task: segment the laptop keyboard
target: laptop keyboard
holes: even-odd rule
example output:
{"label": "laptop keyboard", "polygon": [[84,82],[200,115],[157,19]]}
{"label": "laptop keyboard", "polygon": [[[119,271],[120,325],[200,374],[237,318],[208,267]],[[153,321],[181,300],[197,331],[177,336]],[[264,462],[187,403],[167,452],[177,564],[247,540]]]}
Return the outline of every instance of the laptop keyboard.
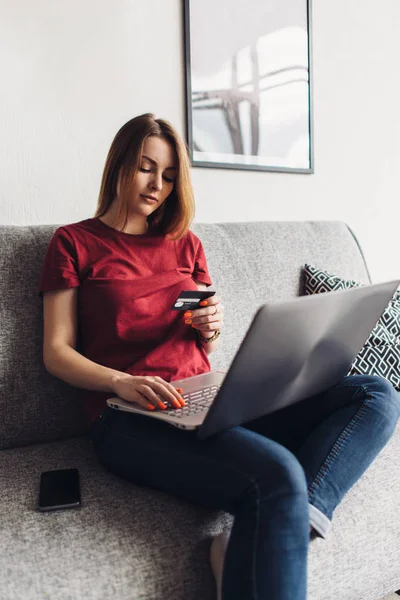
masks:
{"label": "laptop keyboard", "polygon": [[199,413],[208,409],[217,393],[220,386],[214,385],[196,391],[189,394],[181,394],[182,397],[186,403],[185,407],[178,409],[172,409],[164,412],[164,414],[180,418]]}

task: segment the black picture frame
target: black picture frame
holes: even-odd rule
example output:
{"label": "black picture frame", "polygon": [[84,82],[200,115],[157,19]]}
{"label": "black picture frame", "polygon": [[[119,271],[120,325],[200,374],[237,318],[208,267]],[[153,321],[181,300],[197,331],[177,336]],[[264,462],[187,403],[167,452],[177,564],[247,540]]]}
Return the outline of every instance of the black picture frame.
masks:
{"label": "black picture frame", "polygon": [[[216,22],[220,0],[214,1],[212,12],[206,0],[183,0],[185,72],[186,135],[193,167],[199,167],[313,174],[314,170],[313,110],[312,91],[313,86],[312,63],[312,13],[311,0],[263,0],[262,5],[269,5],[270,16],[287,3],[297,4],[295,13],[306,25],[306,41],[299,39],[300,31],[291,30],[293,36],[300,40],[302,62],[261,75],[257,68],[257,78],[252,81],[253,88],[251,92],[240,91],[237,78],[238,50],[232,58],[232,79],[236,82],[234,87],[210,91],[205,89],[194,90],[192,56],[203,56],[208,53],[209,65],[213,41],[212,32],[224,31],[224,22]],[[262,130],[260,126],[260,98],[262,93],[265,102],[268,93],[273,94],[274,88],[293,88],[297,84],[297,93],[301,100],[298,120],[292,116],[287,125],[280,130],[278,123],[271,123]],[[262,136],[270,146],[274,143],[281,153],[291,141],[292,158],[275,155],[272,159],[265,153],[259,154]],[[260,7],[260,0],[229,0],[233,16],[237,7],[245,2],[247,9],[251,15],[251,2]],[[247,123],[249,123],[247,141],[244,137],[239,112],[247,102],[248,108]],[[232,152],[210,152],[207,143],[219,144],[223,136]],[[254,51],[254,43],[251,52],[251,72],[254,73],[254,66],[261,64],[259,50]],[[272,78],[272,84],[261,90],[261,81]],[[277,31],[282,39],[288,33],[289,27]],[[221,55],[221,45],[215,34],[215,48]],[[212,24],[211,33],[203,26],[208,18]],[[194,22],[193,11],[200,18],[198,24]],[[279,114],[280,106],[275,99],[275,109]],[[195,119],[202,120],[203,126],[199,128]],[[224,131],[224,135],[218,140],[218,131]],[[273,17],[279,22],[286,16]],[[249,87],[249,82],[242,84],[242,88]],[[218,126],[213,128],[212,118]],[[199,143],[202,134],[203,148]],[[206,123],[207,110],[210,120]],[[293,77],[284,82],[283,78],[287,77]],[[245,142],[249,151],[244,151]],[[289,98],[286,106],[291,106]],[[195,131],[197,125],[197,139]]]}

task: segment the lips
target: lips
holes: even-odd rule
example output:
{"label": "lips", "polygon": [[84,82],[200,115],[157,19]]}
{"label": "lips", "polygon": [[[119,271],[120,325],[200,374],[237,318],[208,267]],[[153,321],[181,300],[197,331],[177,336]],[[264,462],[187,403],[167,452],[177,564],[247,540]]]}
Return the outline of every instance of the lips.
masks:
{"label": "lips", "polygon": [[148,200],[153,201],[151,202],[156,202],[158,201],[156,197],[149,195],[140,195],[143,197]]}

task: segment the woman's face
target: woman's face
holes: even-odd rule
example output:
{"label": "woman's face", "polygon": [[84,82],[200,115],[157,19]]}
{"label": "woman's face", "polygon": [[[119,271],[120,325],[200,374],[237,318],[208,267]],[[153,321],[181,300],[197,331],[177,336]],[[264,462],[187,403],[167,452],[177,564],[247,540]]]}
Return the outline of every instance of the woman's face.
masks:
{"label": "woman's face", "polygon": [[138,215],[147,217],[160,207],[165,201],[173,189],[177,171],[177,159],[175,151],[172,145],[166,139],[155,136],[150,136],[145,140],[141,162],[132,187],[132,196],[129,201],[129,212],[130,216]]}

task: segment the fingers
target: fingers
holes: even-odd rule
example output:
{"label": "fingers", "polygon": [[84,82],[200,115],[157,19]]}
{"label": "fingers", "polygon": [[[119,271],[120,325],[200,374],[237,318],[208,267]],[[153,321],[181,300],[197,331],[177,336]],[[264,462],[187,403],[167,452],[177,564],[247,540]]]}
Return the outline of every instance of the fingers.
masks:
{"label": "fingers", "polygon": [[194,309],[187,311],[183,315],[185,319],[192,319],[202,317],[210,316],[219,315],[223,314],[224,308],[221,302],[220,297],[215,296],[200,302],[201,308]]}
{"label": "fingers", "polygon": [[187,405],[181,395],[183,391],[182,388],[176,388],[171,384],[166,382],[167,387],[168,387],[177,400],[179,404],[179,407],[183,407]]}
{"label": "fingers", "polygon": [[[200,302],[200,306],[205,307],[205,306],[210,307],[214,305],[220,304],[221,300],[221,299],[219,296],[215,295],[211,297]],[[198,310],[200,309],[195,309]]]}
{"label": "fingers", "polygon": [[135,396],[127,401],[132,402],[138,404],[141,408],[153,411],[156,409],[155,405],[149,401],[146,397],[142,395],[137,391],[134,395]]}
{"label": "fingers", "polygon": [[175,387],[158,377],[144,377],[142,382],[135,387],[138,394],[138,403],[149,410],[153,410],[157,408],[161,410],[166,410],[170,406],[180,409],[186,404]]}
{"label": "fingers", "polygon": [[[180,408],[186,405],[185,401],[183,399],[180,394],[184,391],[180,388],[176,388],[170,383],[166,381],[159,377],[155,377],[155,380],[167,389],[171,396],[168,397],[167,402],[172,400],[172,404],[177,408]],[[177,401],[178,404],[174,403],[174,400]]]}
{"label": "fingers", "polygon": [[206,331],[214,331],[223,327],[224,308],[220,301],[220,297],[214,296],[209,299],[205,300],[200,303],[204,305],[204,308],[195,309],[184,313],[185,324]]}

